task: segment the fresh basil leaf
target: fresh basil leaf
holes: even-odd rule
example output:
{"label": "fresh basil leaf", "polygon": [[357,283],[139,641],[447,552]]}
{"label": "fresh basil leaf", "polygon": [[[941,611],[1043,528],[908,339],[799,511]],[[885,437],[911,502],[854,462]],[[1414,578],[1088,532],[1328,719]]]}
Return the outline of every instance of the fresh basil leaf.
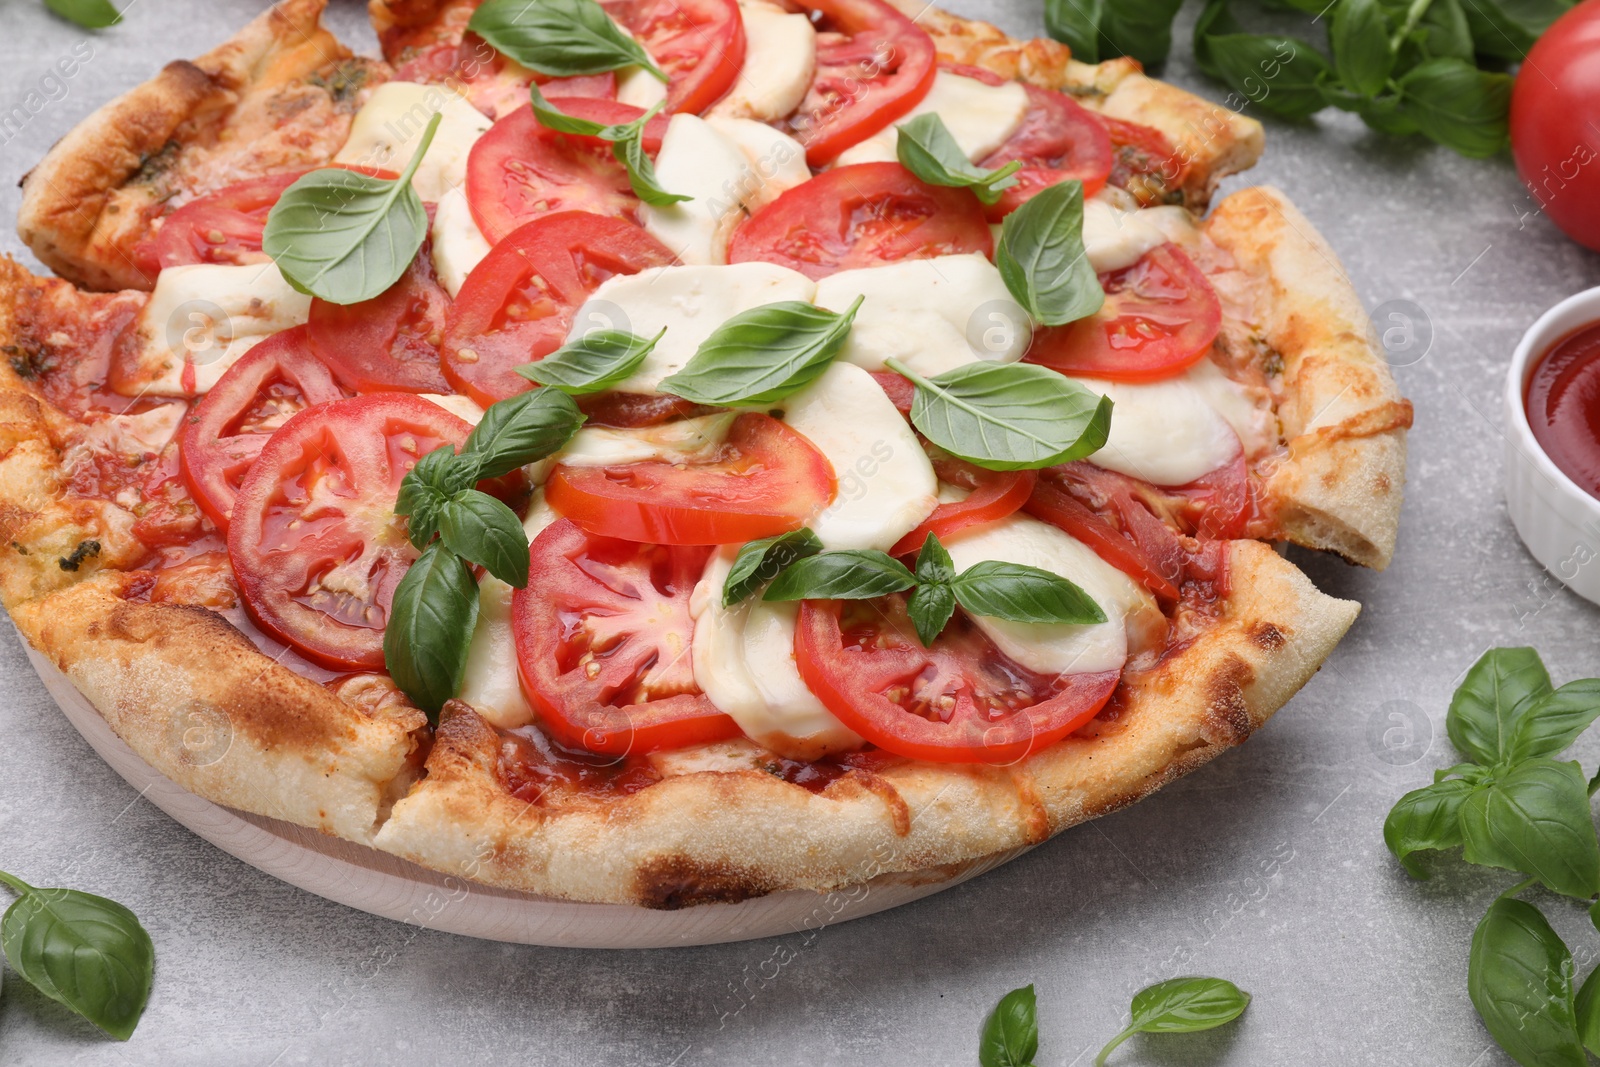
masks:
{"label": "fresh basil leaf", "polygon": [[1401,113],[1413,121],[1423,135],[1466,156],[1480,159],[1498,153],[1508,142],[1510,94],[1513,80],[1511,75],[1480,70],[1471,63],[1457,58],[1432,59],[1412,69],[1399,79]]}
{"label": "fresh basil leaf", "polygon": [[607,125],[565,114],[544,98],[537,85],[529,85],[531,106],[540,124],[559,132],[597,138],[611,143],[613,156],[626,167],[633,192],[644,202],[660,207],[693,199],[689,196],[671,193],[660,186],[652,163],[644,151],[642,142],[644,127],[665,105],[658,104],[634,121],[625,124]]}
{"label": "fresh basil leaf", "polygon": [[1470,758],[1486,766],[1499,763],[1509,755],[1511,740],[1517,721],[1532,704],[1553,690],[1548,674],[1537,652],[1532,647],[1490,649],[1471,667],[1452,698],[1446,721],[1448,736],[1455,747]]}
{"label": "fresh basil leaf", "polygon": [[917,429],[939,447],[960,458],[991,470],[1037,469],[1085,457],[1103,447],[1108,437],[1113,402],[1051,369],[1032,365],[974,362],[926,380],[892,357],[886,364],[916,384],[910,418]]}
{"label": "fresh basil leaf", "polygon": [[665,327],[652,338],[645,339],[626,331],[605,329],[589,331],[539,360],[516,368],[518,374],[540,384],[558,389],[570,395],[584,395],[602,391],[629,377],[656,346],[665,332]]}
{"label": "fresh basil leaf", "polygon": [[1037,1010],[1035,988],[1031,984],[1005,994],[985,1021],[980,1039],[979,1060],[981,1067],[1030,1067],[1038,1049]]}
{"label": "fresh basil leaf", "polygon": [[925,539],[915,563],[915,577],[918,584],[907,601],[907,610],[922,644],[926,647],[930,646],[950,620],[956,605],[956,594],[951,584],[956,576],[952,558],[935,534],[930,532]]}
{"label": "fresh basil leaf", "polygon": [[[1592,1053],[1600,1057],[1600,967],[1596,967],[1578,989],[1575,1000],[1575,1018],[1578,1035],[1583,1046]],[[1595,905],[1600,908],[1600,901]]]}
{"label": "fresh basil leaf", "polygon": [[1087,593],[1074,583],[1048,571],[1021,564],[990,560],[974,564],[954,579],[952,587],[958,602],[969,613],[1023,623],[1087,625],[1106,622],[1107,616]]}
{"label": "fresh basil leaf", "polygon": [[1120,56],[1132,56],[1148,68],[1159,67],[1167,59],[1171,45],[1171,27],[1182,0],[1046,0],[1044,14],[1047,31],[1050,36],[1069,45],[1073,58],[1086,63],[1097,63]]}
{"label": "fresh basil leaf", "polygon": [[116,8],[107,0],[45,0],[45,6],[54,13],[84,28],[91,29],[102,29],[118,24],[123,18]]}
{"label": "fresh basil leaf", "polygon": [[527,587],[530,560],[528,538],[518,517],[505,503],[481,491],[469,489],[446,501],[439,511],[439,532],[444,545],[452,552],[469,562],[482,566],[496,578],[518,589]]}
{"label": "fresh basil leaf", "polygon": [[1473,0],[1463,8],[1476,50],[1482,55],[1506,62],[1521,61],[1533,44],[1557,18],[1571,8],[1572,0]]}
{"label": "fresh basil leaf", "polygon": [[716,328],[682,369],[660,382],[660,390],[704,405],[767,404],[786,397],[819,377],[845,342],[863,298],[859,297],[843,314],[802,302],[787,301],[763,305],[737,314]]}
{"label": "fresh basil leaf", "polygon": [[522,66],[544,74],[559,77],[604,73],[635,65],[643,67],[664,83],[668,79],[640,44],[620,28],[594,0],[488,0],[475,10],[466,28],[487,40],[494,48]]}
{"label": "fresh basil leaf", "polygon": [[1318,80],[1332,75],[1333,69],[1325,57],[1310,44],[1297,38],[1275,35],[1237,33],[1207,37],[1207,53],[1219,79],[1264,111],[1290,120],[1303,120],[1326,106]]}
{"label": "fresh basil leaf", "polygon": [[994,261],[1010,293],[1035,320],[1046,325],[1063,325],[1097,312],[1103,304],[1105,295],[1082,242],[1083,183],[1070,179],[1040,191],[1005,217]]}
{"label": "fresh basil leaf", "polygon": [[574,135],[596,137],[612,142],[626,136],[632,124],[606,124],[561,112],[544,97],[537,84],[530,84],[529,88],[531,108],[540,125],[557,132]]}
{"label": "fresh basil leaf", "polygon": [[397,180],[385,180],[347,169],[332,167],[313,170],[290,185],[271,209],[263,233],[263,247],[292,287],[335,304],[350,305],[378,296],[399,280],[414,260],[428,231],[428,218],[422,201],[410,181],[432,142],[442,116],[436,111],[429,120],[416,150]]}
{"label": "fresh basil leaf", "polygon": [[746,543],[739,549],[724,584],[722,602],[725,607],[730,607],[746,598],[762,585],[770,581],[786,567],[800,559],[818,554],[823,550],[822,542],[809,527],[798,530]]}
{"label": "fresh basil leaf", "polygon": [[1468,994],[1490,1034],[1509,1055],[1528,1067],[1586,1067],[1586,1059],[1577,1033],[1570,952],[1536,907],[1518,899],[1501,897],[1491,905],[1473,934],[1469,959]]}
{"label": "fresh basil leaf", "polygon": [[1337,74],[1347,88],[1364,97],[1374,97],[1383,90],[1394,67],[1396,56],[1391,44],[1388,21],[1380,0],[1340,0],[1334,10],[1329,33],[1329,41]]}
{"label": "fresh basil leaf", "polygon": [[898,125],[897,156],[903,166],[924,182],[939,186],[970,189],[982,203],[993,205],[999,201],[1004,190],[1018,184],[1014,174],[1023,164],[1015,160],[998,169],[990,170],[972,165],[938,114],[929,112]]}
{"label": "fresh basil leaf", "polygon": [[396,587],[384,629],[383,646],[387,670],[401,690],[436,724],[441,707],[459,692],[465,672],[468,652],[479,612],[479,587],[467,565],[440,542],[434,542],[423,551]]}
{"label": "fresh basil leaf", "polygon": [[0,946],[15,972],[46,996],[66,1006],[115,1038],[126,1041],[136,1028],[147,1003],[153,978],[154,948],[149,936],[130,909],[104,897],[65,888],[35,888],[8,874],[0,873],[0,880],[18,894],[0,921]]}
{"label": "fresh basil leaf", "polygon": [[454,448],[448,445],[442,445],[421,458],[402,479],[394,509],[395,514],[408,517],[408,536],[412,544],[420,550],[430,542],[438,531],[439,510],[453,495],[471,486],[475,480],[476,463],[459,459]]}
{"label": "fresh basil leaf", "polygon": [[804,599],[868,599],[906,590],[915,585],[915,577],[905,566],[883,552],[875,550],[841,550],[824,552],[798,560],[786,567],[768,587],[762,598],[767,601],[784,601]]}
{"label": "fresh basil leaf", "polygon": [[1514,766],[1510,771],[1468,794],[1459,811],[1464,848],[1463,856],[1469,863],[1515,870],[1533,877],[1554,892],[1582,899],[1593,898],[1600,889],[1600,854],[1583,775],[1577,763],[1561,763],[1545,758],[1532,758]]}
{"label": "fresh basil leaf", "polygon": [[1461,777],[1474,784],[1489,777],[1491,773],[1488,769],[1473,763],[1461,763],[1448,768],[1434,770],[1434,777],[1436,783],[1454,777]]}
{"label": "fresh basil leaf", "polygon": [[475,463],[475,480],[498,477],[558,451],[586,420],[568,394],[556,389],[545,388],[523,393],[491,405],[464,444],[461,455]]}
{"label": "fresh basil leaf", "polygon": [[1460,4],[1455,0],[1430,0],[1416,27],[1408,36],[1407,46],[1402,46],[1400,60],[1402,66],[1411,67],[1429,58],[1452,57],[1468,61],[1475,61],[1475,47],[1469,26]]}
{"label": "fresh basil leaf", "polygon": [[1416,852],[1426,850],[1444,850],[1460,846],[1463,842],[1459,816],[1462,804],[1475,788],[1475,782],[1457,778],[1440,781],[1405,794],[1390,811],[1384,823],[1383,835],[1386,845],[1411,876],[1418,879],[1428,879],[1428,873],[1411,855]]}
{"label": "fresh basil leaf", "polygon": [[1514,762],[1537,756],[1554,756],[1572,744],[1600,715],[1600,679],[1581,679],[1568,683],[1533,701],[1513,723],[1506,759]]}
{"label": "fresh basil leaf", "polygon": [[1157,983],[1138,992],[1131,1002],[1131,1024],[1103,1047],[1094,1062],[1096,1067],[1102,1067],[1112,1051],[1136,1033],[1183,1033],[1209,1030],[1238,1018],[1249,1007],[1250,995],[1226,980],[1207,977],[1180,977]]}

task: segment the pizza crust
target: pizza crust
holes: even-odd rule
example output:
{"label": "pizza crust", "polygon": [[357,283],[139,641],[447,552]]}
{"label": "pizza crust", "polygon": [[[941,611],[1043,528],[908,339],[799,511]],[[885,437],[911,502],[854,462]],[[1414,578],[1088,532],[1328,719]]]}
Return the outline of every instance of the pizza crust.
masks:
{"label": "pizza crust", "polygon": [[186,200],[247,177],[326,163],[343,143],[364,88],[384,80],[387,67],[375,61],[355,59],[318,21],[327,0],[284,0],[246,25],[235,37],[195,60],[170,62],[157,76],[99,108],[67,133],[24,178],[18,233],[40,260],[63,277],[89,289],[151,288],[155,280],[135,262],[132,247],[149,233],[152,219]]}

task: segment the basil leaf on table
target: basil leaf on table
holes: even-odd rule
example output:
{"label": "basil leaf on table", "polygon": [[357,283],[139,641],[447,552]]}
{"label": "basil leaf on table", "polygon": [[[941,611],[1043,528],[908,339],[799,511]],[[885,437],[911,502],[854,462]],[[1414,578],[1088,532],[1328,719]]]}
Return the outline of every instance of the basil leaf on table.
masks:
{"label": "basil leaf on table", "polygon": [[474,481],[502,476],[524,465],[559,451],[586,420],[569,395],[557,389],[536,389],[492,404],[467,439],[461,451],[462,460],[473,464]]}
{"label": "basil leaf on table", "polygon": [[1460,822],[1460,808],[1475,787],[1475,783],[1462,779],[1447,779],[1407,793],[1396,804],[1385,819],[1383,834],[1386,845],[1413,878],[1426,880],[1430,875],[1411,855],[1417,851],[1450,849],[1463,844]]}
{"label": "basil leaf on table", "polygon": [[628,378],[656,346],[665,332],[664,328],[652,338],[642,338],[627,331],[606,329],[589,331],[539,360],[516,368],[518,374],[540,384],[553,387],[570,395],[584,395],[602,391]]}
{"label": "basil leaf on table", "polygon": [[[1475,59],[1475,47],[1469,25],[1458,0],[1430,0],[1421,16],[1405,36],[1405,40],[1400,47],[1400,63],[1406,67],[1414,66],[1427,59],[1450,57],[1471,61]],[[1409,18],[1402,30],[1411,24]]]}
{"label": "basil leaf on table", "polygon": [[1492,904],[1474,932],[1469,959],[1468,993],[1486,1028],[1497,1043],[1519,1063],[1541,1067],[1585,1067],[1587,1062],[1579,1039],[1571,977],[1572,962],[1570,952],[1536,907],[1518,899],[1501,897]]}
{"label": "basil leaf on table", "polygon": [[1507,760],[1518,761],[1539,756],[1553,756],[1566,748],[1600,716],[1600,679],[1580,679],[1566,684],[1537,699],[1514,721],[1506,754]]}
{"label": "basil leaf on table", "polygon": [[60,1003],[117,1039],[126,1040],[133,1034],[147,1003],[153,978],[154,948],[149,936],[130,909],[101,896],[63,888],[35,888],[13,876],[0,871],[0,881],[18,894],[0,921],[0,941],[6,957],[17,974],[49,998]]}
{"label": "basil leaf on table", "polygon": [[948,623],[956,608],[956,595],[951,583],[957,578],[952,558],[935,534],[930,532],[923,543],[915,563],[915,577],[918,584],[907,601],[907,610],[922,644],[929,647]]}
{"label": "basil leaf on table", "polygon": [[930,379],[919,376],[893,357],[885,365],[916,385],[910,420],[929,440],[953,455],[990,470],[1037,469],[1085,457],[1104,446],[1109,433],[1113,402],[1051,369],[1025,364],[1000,364],[982,361],[964,365]]}
{"label": "basil leaf on table", "polygon": [[471,641],[479,613],[479,587],[467,565],[439,540],[426,547],[396,587],[384,631],[383,644],[386,668],[402,691],[436,724],[442,706],[460,691]]}
{"label": "basil leaf on table", "polygon": [[1595,967],[1579,988],[1575,998],[1575,1009],[1576,1027],[1581,1044],[1591,1053],[1600,1056],[1600,967]]}
{"label": "basil leaf on table", "polygon": [[45,6],[54,13],[86,29],[103,29],[117,24],[123,19],[118,10],[107,0],[45,0]]}
{"label": "basil leaf on table", "polygon": [[1210,977],[1180,977],[1157,983],[1138,992],[1131,1002],[1131,1023],[1101,1050],[1094,1062],[1095,1067],[1102,1067],[1113,1050],[1133,1035],[1139,1033],[1183,1033],[1205,1031],[1225,1024],[1239,1017],[1249,1005],[1251,996],[1229,981]]}
{"label": "basil leaf on table", "polygon": [[1040,191],[1005,217],[994,261],[1008,290],[1032,318],[1045,325],[1062,325],[1095,313],[1104,303],[1104,293],[1082,243],[1083,187],[1078,180],[1067,180]]}
{"label": "basil leaf on table", "polygon": [[496,578],[518,589],[527,586],[530,562],[528,537],[519,518],[505,503],[481,491],[469,489],[444,502],[438,512],[439,534],[446,548],[461,558],[483,567]]}
{"label": "basil leaf on table", "polygon": [[1399,79],[1401,113],[1414,122],[1423,135],[1468,157],[1481,158],[1495,155],[1509,142],[1508,110],[1513,78],[1508,74],[1484,71],[1460,58],[1437,58],[1413,68]]}
{"label": "basil leaf on table", "polygon": [[1481,764],[1493,766],[1509,756],[1511,741],[1517,722],[1533,703],[1553,691],[1549,676],[1537,652],[1530,647],[1490,649],[1471,667],[1452,698],[1446,721],[1448,737],[1456,748]]}
{"label": "basil leaf on table", "polygon": [[1339,0],[1333,12],[1329,37],[1336,72],[1346,87],[1363,97],[1375,96],[1383,90],[1395,65],[1396,56],[1390,40],[1390,32],[1385,11],[1379,0]]}
{"label": "basil leaf on table", "polygon": [[1479,53],[1506,62],[1520,61],[1538,38],[1562,14],[1572,7],[1571,0],[1473,0],[1463,10],[1476,48]]}
{"label": "basil leaf on table", "polygon": [[823,550],[822,542],[810,528],[797,530],[746,543],[739,550],[725,580],[722,598],[723,607],[730,607],[746,598],[762,585],[770,581],[785,568],[799,559],[815,555]]}
{"label": "basil leaf on table", "polygon": [[1319,82],[1334,73],[1327,59],[1312,45],[1302,39],[1276,35],[1237,33],[1211,37],[1207,40],[1207,51],[1219,79],[1264,111],[1292,120],[1305,120],[1326,105]]}
{"label": "basil leaf on table", "polygon": [[1023,623],[1056,624],[1094,624],[1106,622],[1107,617],[1095,601],[1078,585],[1056,574],[1027,565],[992,560],[976,563],[952,580],[952,589],[956,599],[968,613]]}
{"label": "basil leaf on table", "polygon": [[799,559],[787,567],[771,582],[763,596],[766,601],[784,601],[804,599],[869,599],[909,589],[917,583],[914,575],[905,566],[883,552],[875,550],[841,550],[825,552]]}
{"label": "basil leaf on table", "polygon": [[1037,1006],[1034,986],[1030,984],[1007,993],[985,1020],[980,1039],[979,1060],[981,1067],[1033,1067],[1032,1062],[1038,1050]]}
{"label": "basil leaf on table", "polygon": [[1503,775],[1470,793],[1461,805],[1460,820],[1465,859],[1471,863],[1514,870],[1534,877],[1553,892],[1582,899],[1593,898],[1600,889],[1600,850],[1590,809],[1585,778],[1577,763],[1561,763],[1545,758],[1533,758],[1516,765]]}
{"label": "basil leaf on table", "polygon": [[559,77],[605,73],[637,64],[665,83],[668,79],[641,45],[618,26],[594,0],[488,0],[475,10],[466,28],[488,41],[494,48],[522,66],[544,74]]}
{"label": "basil leaf on table", "polygon": [[428,230],[428,216],[411,180],[431,144],[442,117],[434,111],[410,160],[398,178],[391,181],[332,166],[311,171],[289,186],[269,212],[261,245],[293,288],[335,304],[348,305],[376,297],[398,281],[416,257]]}
{"label": "basil leaf on table", "polygon": [[598,138],[610,143],[613,156],[626,167],[632,190],[643,202],[657,206],[665,206],[694,199],[689,196],[672,193],[660,186],[653,164],[644,151],[642,143],[644,127],[665,105],[657,104],[631,123],[607,125],[559,112],[541,93],[537,85],[529,85],[533,113],[540,124],[559,132]]}
{"label": "basil leaf on table", "polygon": [[786,397],[821,376],[845,342],[864,298],[859,296],[843,314],[795,300],[766,304],[737,314],[716,328],[682,369],[660,382],[660,390],[704,405],[767,404]]}
{"label": "basil leaf on table", "polygon": [[1014,160],[993,171],[972,164],[938,114],[928,112],[898,126],[897,155],[899,162],[921,180],[932,185],[969,189],[985,204],[993,205],[999,201],[1004,190],[1018,184],[1014,174],[1023,164]]}
{"label": "basil leaf on table", "polygon": [[1158,67],[1167,59],[1171,46],[1171,27],[1182,0],[1046,0],[1044,11],[1045,24],[1050,37],[1068,44],[1073,58],[1088,63],[1097,63],[1120,56],[1131,56],[1150,68]]}

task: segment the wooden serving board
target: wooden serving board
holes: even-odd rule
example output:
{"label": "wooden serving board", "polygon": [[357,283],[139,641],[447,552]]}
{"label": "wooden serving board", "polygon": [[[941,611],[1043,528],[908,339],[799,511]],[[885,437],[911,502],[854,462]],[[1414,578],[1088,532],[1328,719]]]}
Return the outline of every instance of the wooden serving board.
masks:
{"label": "wooden serving board", "polygon": [[312,893],[368,913],[437,930],[500,941],[560,947],[645,948],[703,945],[775,936],[859,918],[936,893],[1012,859],[1023,849],[988,857],[936,878],[889,875],[832,895],[803,891],[777,893],[736,904],[710,904],[670,912],[620,905],[577,903],[482,886],[438,873],[380,851],[285,822],[224,807],[190,793],[149,766],[118,737],[91,704],[56,667],[24,641],[31,663],[68,719],[108,765],[152,803],[202,838],[267,874]]}

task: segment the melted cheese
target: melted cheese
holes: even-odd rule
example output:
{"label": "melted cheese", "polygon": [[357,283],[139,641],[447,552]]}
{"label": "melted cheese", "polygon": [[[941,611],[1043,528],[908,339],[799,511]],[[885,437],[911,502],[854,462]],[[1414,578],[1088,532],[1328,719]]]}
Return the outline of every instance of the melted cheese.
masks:
{"label": "melted cheese", "polygon": [[836,162],[838,166],[870,162],[896,161],[899,124],[928,113],[938,114],[960,148],[972,162],[978,162],[997,151],[1020,127],[1029,106],[1026,90],[1018,83],[1009,81],[995,87],[970,77],[939,70],[930,89],[923,100],[895,125],[858,143],[841,153]]}
{"label": "melted cheese", "polygon": [[254,265],[184,265],[161,270],[155,287],[135,323],[138,341],[137,368],[129,380],[118,380],[117,391],[130,395],[192,396],[206,393],[241,355],[269,335],[307,321],[312,297],[295,291],[272,263]]}
{"label": "melted cheese", "polygon": [[958,573],[982,561],[995,560],[1037,567],[1074,582],[1098,604],[1108,619],[1104,623],[1084,625],[1019,623],[975,615],[973,620],[1004,654],[1026,668],[1040,674],[1089,673],[1119,669],[1131,654],[1159,639],[1165,628],[1165,620],[1151,595],[1080,542],[1051,525],[1020,514],[998,522],[970,528],[952,536],[946,544]]}
{"label": "melted cheese", "polygon": [[754,0],[740,5],[746,38],[745,62],[735,84],[710,112],[715,115],[771,122],[787,117],[800,105],[810,87],[815,70],[816,31],[806,14],[790,13],[778,6]]}
{"label": "melted cheese", "polygon": [[427,400],[475,426],[480,422],[484,414],[484,409],[467,396],[454,394],[420,394],[422,398]]}
{"label": "melted cheese", "polygon": [[786,424],[807,438],[831,463],[839,484],[834,500],[808,523],[828,549],[887,549],[918,525],[936,507],[936,480],[929,460],[910,427],[869,374],[851,363],[834,362],[815,382],[780,402]]}
{"label": "melted cheese", "polygon": [[467,276],[488,254],[491,247],[472,217],[466,195],[462,189],[456,188],[445,192],[438,203],[431,232],[433,261],[439,282],[452,298],[457,296]]}
{"label": "melted cheese", "polygon": [[1031,337],[1028,317],[1009,293],[997,269],[980,253],[900,262],[874,267],[842,271],[817,282],[816,304],[842,313],[858,296],[865,297],[840,358],[869,370],[883,370],[886,358],[897,357],[918,373],[928,377],[982,359],[1013,363],[1025,354]]}
{"label": "melted cheese", "polygon": [[1184,377],[1189,386],[1235,430],[1248,456],[1255,457],[1279,445],[1278,425],[1270,392],[1264,388],[1251,388],[1233,381],[1208,357],[1196,363]]}
{"label": "melted cheese", "polygon": [[402,170],[412,156],[434,111],[442,114],[441,122],[428,151],[411,181],[422,200],[438,203],[446,192],[464,184],[468,155],[474,143],[491,126],[490,120],[462,97],[444,86],[392,81],[378,87],[354,119],[349,137],[333,161],[396,171]]}
{"label": "melted cheese", "polygon": [[1240,437],[1188,378],[1182,377],[1152,383],[1136,384],[1080,379],[1090,390],[1110,397],[1114,406],[1107,444],[1089,457],[1094,464],[1163,486],[1182,486],[1236,458],[1241,448]]}
{"label": "melted cheese", "polygon": [[585,427],[578,431],[556,458],[557,462],[572,467],[607,466],[657,460],[673,463],[690,463],[703,459],[720,447],[738,413],[725,412],[717,414],[686,419],[651,427],[635,428]]}
{"label": "melted cheese", "polygon": [[656,176],[662,187],[670,192],[693,197],[689,201],[660,206],[644,204],[640,212],[645,229],[673,251],[681,263],[696,265],[725,263],[728,240],[736,226],[743,218],[741,191],[751,165],[737,144],[702,118],[682,113],[672,116],[656,161]]}
{"label": "melted cheese", "polygon": [[578,311],[569,340],[598,324],[650,338],[663,328],[667,331],[636,372],[616,388],[623,392],[653,393],[661,380],[681,369],[716,328],[735,314],[768,303],[791,300],[809,302],[815,293],[815,284],[800,273],[773,264],[754,262],[711,266],[673,266],[648,269],[633,275],[619,275],[604,282]]}
{"label": "melted cheese", "polygon": [[1095,271],[1101,273],[1122,269],[1132,265],[1149,250],[1170,241],[1190,248],[1198,240],[1192,214],[1180,206],[1163,206],[1125,212],[1098,198],[1085,201],[1082,231],[1086,254]]}
{"label": "melted cheese", "polygon": [[667,98],[668,86],[642,66],[629,66],[617,70],[617,101],[646,111]]}
{"label": "melted cheese", "polygon": [[735,144],[750,164],[744,173],[738,196],[746,211],[752,214],[784,192],[809,180],[812,176],[806,160],[804,147],[792,137],[764,123],[748,119],[712,116],[705,121]]}

